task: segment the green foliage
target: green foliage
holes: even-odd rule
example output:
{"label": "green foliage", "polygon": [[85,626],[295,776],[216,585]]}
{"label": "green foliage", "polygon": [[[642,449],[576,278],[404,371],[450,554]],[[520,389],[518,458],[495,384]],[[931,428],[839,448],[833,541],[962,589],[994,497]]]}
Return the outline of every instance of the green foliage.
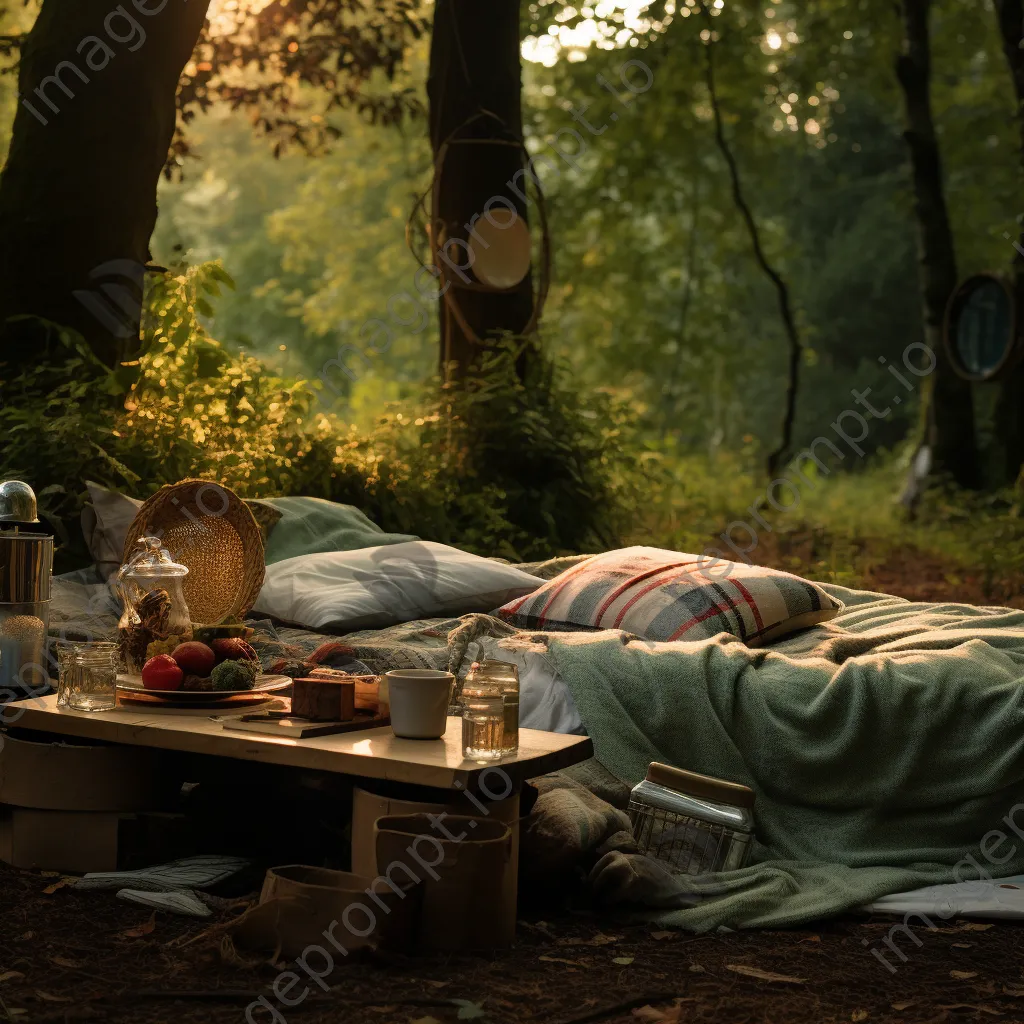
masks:
{"label": "green foliage", "polygon": [[[370,431],[361,431],[321,408],[319,384],[282,376],[266,363],[218,344],[201,324],[229,277],[218,263],[171,271],[150,285],[144,325],[144,353],[138,364],[108,373],[73,334],[52,329],[59,353],[13,380],[0,413],[0,431],[9,438],[0,472],[27,480],[39,493],[44,511],[60,528],[66,563],[86,560],[75,525],[88,479],[144,497],[161,486],[190,476],[218,480],[247,497],[307,493],[360,506],[387,531],[405,532],[512,559],[542,557],[612,544],[623,521],[622,506],[635,464],[625,454],[628,425],[623,410],[600,394],[588,405],[562,384],[562,375],[533,352],[525,379],[516,374],[522,347],[511,341],[499,346],[465,389],[433,384],[414,401],[384,412]],[[124,395],[125,373],[133,380]]]}

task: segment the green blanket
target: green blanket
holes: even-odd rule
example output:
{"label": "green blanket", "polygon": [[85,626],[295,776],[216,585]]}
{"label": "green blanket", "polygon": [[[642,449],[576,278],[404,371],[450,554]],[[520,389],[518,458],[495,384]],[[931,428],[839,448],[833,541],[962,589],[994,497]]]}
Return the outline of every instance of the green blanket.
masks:
{"label": "green blanket", "polygon": [[708,897],[689,909],[661,911],[658,920],[702,932],[717,926],[743,927],[797,924],[856,907],[881,895],[929,884],[1024,873],[1024,611],[917,603],[829,586],[825,589],[848,605],[841,617],[767,649],[753,650],[725,635],[701,642],[653,643],[615,632],[545,636],[550,656],[570,689],[602,763],[628,782],[640,780],[653,760],[746,784],[756,790],[757,861],[743,870],[702,879],[696,888]]}

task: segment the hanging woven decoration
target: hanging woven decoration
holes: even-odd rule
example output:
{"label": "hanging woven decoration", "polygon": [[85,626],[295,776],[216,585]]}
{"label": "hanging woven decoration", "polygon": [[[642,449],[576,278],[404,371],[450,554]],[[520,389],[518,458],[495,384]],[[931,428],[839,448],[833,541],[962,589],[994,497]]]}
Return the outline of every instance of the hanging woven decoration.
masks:
{"label": "hanging woven decoration", "polygon": [[[537,217],[538,237],[534,295],[531,318],[521,332],[524,336],[535,329],[546,301],[550,280],[550,240],[546,207],[542,189],[536,176],[530,169],[530,155],[522,140],[509,131],[502,120],[488,111],[480,111],[468,119],[438,147],[431,184],[417,199],[407,224],[406,237],[410,250],[424,268],[436,268],[439,291],[443,291],[444,312],[457,322],[466,336],[480,344],[481,340],[466,318],[459,300],[460,291],[501,293],[516,291],[534,266],[534,235],[524,216],[516,211],[509,196],[500,193],[493,198],[504,203],[488,210],[479,210],[471,231],[458,238],[466,253],[466,264],[454,272],[449,262],[437,256],[452,237],[439,215],[441,188],[447,158],[453,146],[508,146],[520,150],[526,171],[523,182],[529,182]],[[460,137],[472,123],[481,118],[492,118],[500,123],[505,138]],[[425,241],[431,252],[430,259],[423,259],[417,241]]]}

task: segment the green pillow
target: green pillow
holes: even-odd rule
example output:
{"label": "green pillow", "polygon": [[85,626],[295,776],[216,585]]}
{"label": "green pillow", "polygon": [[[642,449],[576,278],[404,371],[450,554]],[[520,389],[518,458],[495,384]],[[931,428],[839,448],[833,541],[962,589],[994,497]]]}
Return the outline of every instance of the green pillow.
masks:
{"label": "green pillow", "polygon": [[419,540],[416,536],[385,533],[361,511],[355,507],[313,497],[280,497],[259,499],[259,503],[271,507],[282,515],[270,531],[265,550],[265,560],[267,565],[300,555],[334,551],[342,551]]}

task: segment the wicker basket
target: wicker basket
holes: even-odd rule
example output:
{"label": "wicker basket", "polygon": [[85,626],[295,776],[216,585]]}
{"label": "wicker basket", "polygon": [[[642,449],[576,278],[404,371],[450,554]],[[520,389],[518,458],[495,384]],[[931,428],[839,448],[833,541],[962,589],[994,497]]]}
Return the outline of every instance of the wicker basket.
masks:
{"label": "wicker basket", "polygon": [[125,563],[136,550],[139,537],[157,534],[174,559],[190,569],[183,582],[184,594],[193,623],[211,624],[242,617],[252,607],[263,584],[265,573],[264,547],[259,528],[249,508],[229,488],[204,480],[187,480],[162,487],[140,507],[126,535],[122,559]]}

